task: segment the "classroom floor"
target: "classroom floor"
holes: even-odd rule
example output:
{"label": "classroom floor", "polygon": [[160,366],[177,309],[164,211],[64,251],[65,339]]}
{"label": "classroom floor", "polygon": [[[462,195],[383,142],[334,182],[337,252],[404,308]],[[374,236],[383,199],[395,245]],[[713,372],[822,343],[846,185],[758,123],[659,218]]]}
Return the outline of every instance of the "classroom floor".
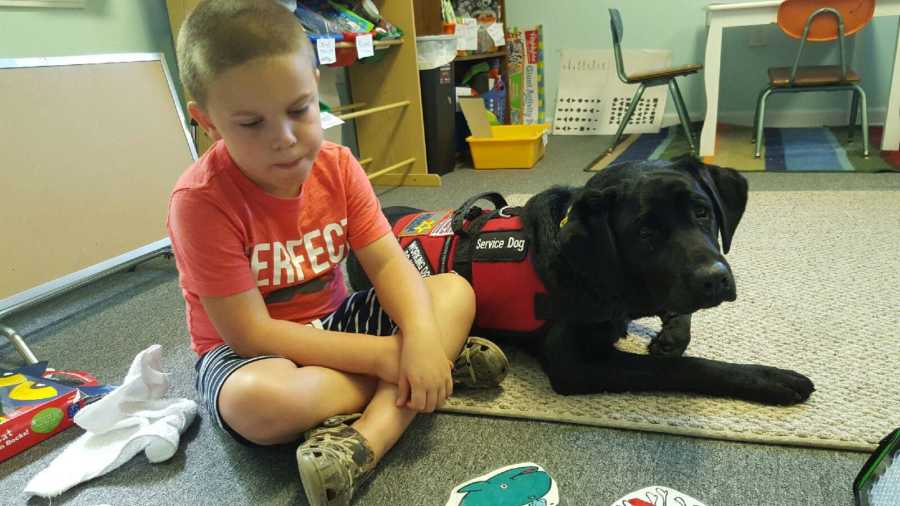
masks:
{"label": "classroom floor", "polygon": [[[444,505],[453,486],[501,466],[530,461],[542,465],[557,482],[563,505],[608,505],[623,494],[652,485],[666,485],[713,505],[807,504],[852,505],[851,482],[868,456],[862,453],[739,443],[545,422],[444,414],[420,416],[357,496],[356,505]],[[131,271],[115,274],[4,321],[24,335],[37,356],[59,369],[88,369],[106,383],[120,382],[134,356],[152,343],[162,344],[164,369],[172,374],[170,397],[193,397],[194,358],[188,347],[181,299],[174,262],[160,257]],[[151,465],[142,454],[106,475],[76,487],[53,501],[53,505],[140,504],[306,504],[297,476],[293,445],[260,449],[242,447],[213,429],[204,412],[184,434],[179,451],[167,462]],[[384,205],[406,204],[428,208],[454,207],[477,192],[533,193],[553,184],[580,185],[591,176],[581,169],[597,155],[604,140],[592,137],[552,137],[545,158],[531,171],[478,171],[461,168],[443,177],[442,188],[376,188]],[[747,174],[752,191],[805,190],[900,190],[899,174],[761,174]],[[5,462],[0,464],[0,496],[5,504],[48,504],[47,500],[29,499],[22,493],[25,483],[82,433],[78,428],[69,430]],[[5,343],[0,344],[0,368],[21,365],[14,349]]]}

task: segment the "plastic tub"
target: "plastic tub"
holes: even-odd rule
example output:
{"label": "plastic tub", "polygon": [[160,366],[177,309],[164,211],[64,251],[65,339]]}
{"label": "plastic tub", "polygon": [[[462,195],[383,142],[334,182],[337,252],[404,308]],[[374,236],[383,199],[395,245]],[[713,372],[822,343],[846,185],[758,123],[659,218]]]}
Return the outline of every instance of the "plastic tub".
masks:
{"label": "plastic tub", "polygon": [[417,62],[418,70],[429,70],[443,66],[453,61],[456,56],[456,35],[432,35],[416,37]]}
{"label": "plastic tub", "polygon": [[526,169],[531,168],[543,157],[545,148],[549,124],[537,124],[535,125],[500,125],[491,127],[492,137],[488,138],[478,138],[471,136],[466,139],[470,146],[475,169]]}

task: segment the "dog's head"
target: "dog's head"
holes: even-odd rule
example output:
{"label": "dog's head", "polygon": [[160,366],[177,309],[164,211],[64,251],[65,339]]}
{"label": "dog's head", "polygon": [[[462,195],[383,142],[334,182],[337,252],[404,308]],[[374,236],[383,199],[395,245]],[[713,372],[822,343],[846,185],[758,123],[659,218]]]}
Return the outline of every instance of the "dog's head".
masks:
{"label": "dog's head", "polygon": [[[602,283],[607,291],[616,291],[629,300],[630,310],[685,314],[736,299],[736,289],[731,269],[724,256],[730,249],[733,235],[744,211],[747,198],[747,182],[736,170],[704,164],[692,157],[685,157],[674,161],[634,162],[613,166],[594,176],[574,198],[560,231],[560,250],[574,270],[581,273],[593,284]],[[633,307],[636,301],[640,308]]]}

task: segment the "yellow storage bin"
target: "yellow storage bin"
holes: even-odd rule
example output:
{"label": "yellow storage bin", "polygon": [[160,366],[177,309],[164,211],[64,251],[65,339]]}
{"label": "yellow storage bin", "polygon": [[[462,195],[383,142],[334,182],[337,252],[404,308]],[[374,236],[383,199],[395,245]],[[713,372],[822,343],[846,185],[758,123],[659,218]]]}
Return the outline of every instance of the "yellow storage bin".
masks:
{"label": "yellow storage bin", "polygon": [[477,137],[469,136],[466,140],[470,146],[475,169],[526,169],[531,168],[543,157],[548,134],[549,124],[538,124],[534,125],[500,125],[491,127],[492,137]]}

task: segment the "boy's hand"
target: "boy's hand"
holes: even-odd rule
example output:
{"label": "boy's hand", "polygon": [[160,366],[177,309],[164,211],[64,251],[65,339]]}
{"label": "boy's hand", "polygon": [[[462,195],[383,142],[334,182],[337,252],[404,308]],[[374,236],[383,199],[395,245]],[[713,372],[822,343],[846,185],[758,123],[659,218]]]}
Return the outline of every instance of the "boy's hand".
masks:
{"label": "boy's hand", "polygon": [[400,358],[399,394],[397,400],[397,407],[405,404],[408,408],[421,412],[433,412],[435,408],[440,407],[452,392],[453,386],[451,372],[452,362],[448,360],[438,340],[420,336],[404,336]]}

